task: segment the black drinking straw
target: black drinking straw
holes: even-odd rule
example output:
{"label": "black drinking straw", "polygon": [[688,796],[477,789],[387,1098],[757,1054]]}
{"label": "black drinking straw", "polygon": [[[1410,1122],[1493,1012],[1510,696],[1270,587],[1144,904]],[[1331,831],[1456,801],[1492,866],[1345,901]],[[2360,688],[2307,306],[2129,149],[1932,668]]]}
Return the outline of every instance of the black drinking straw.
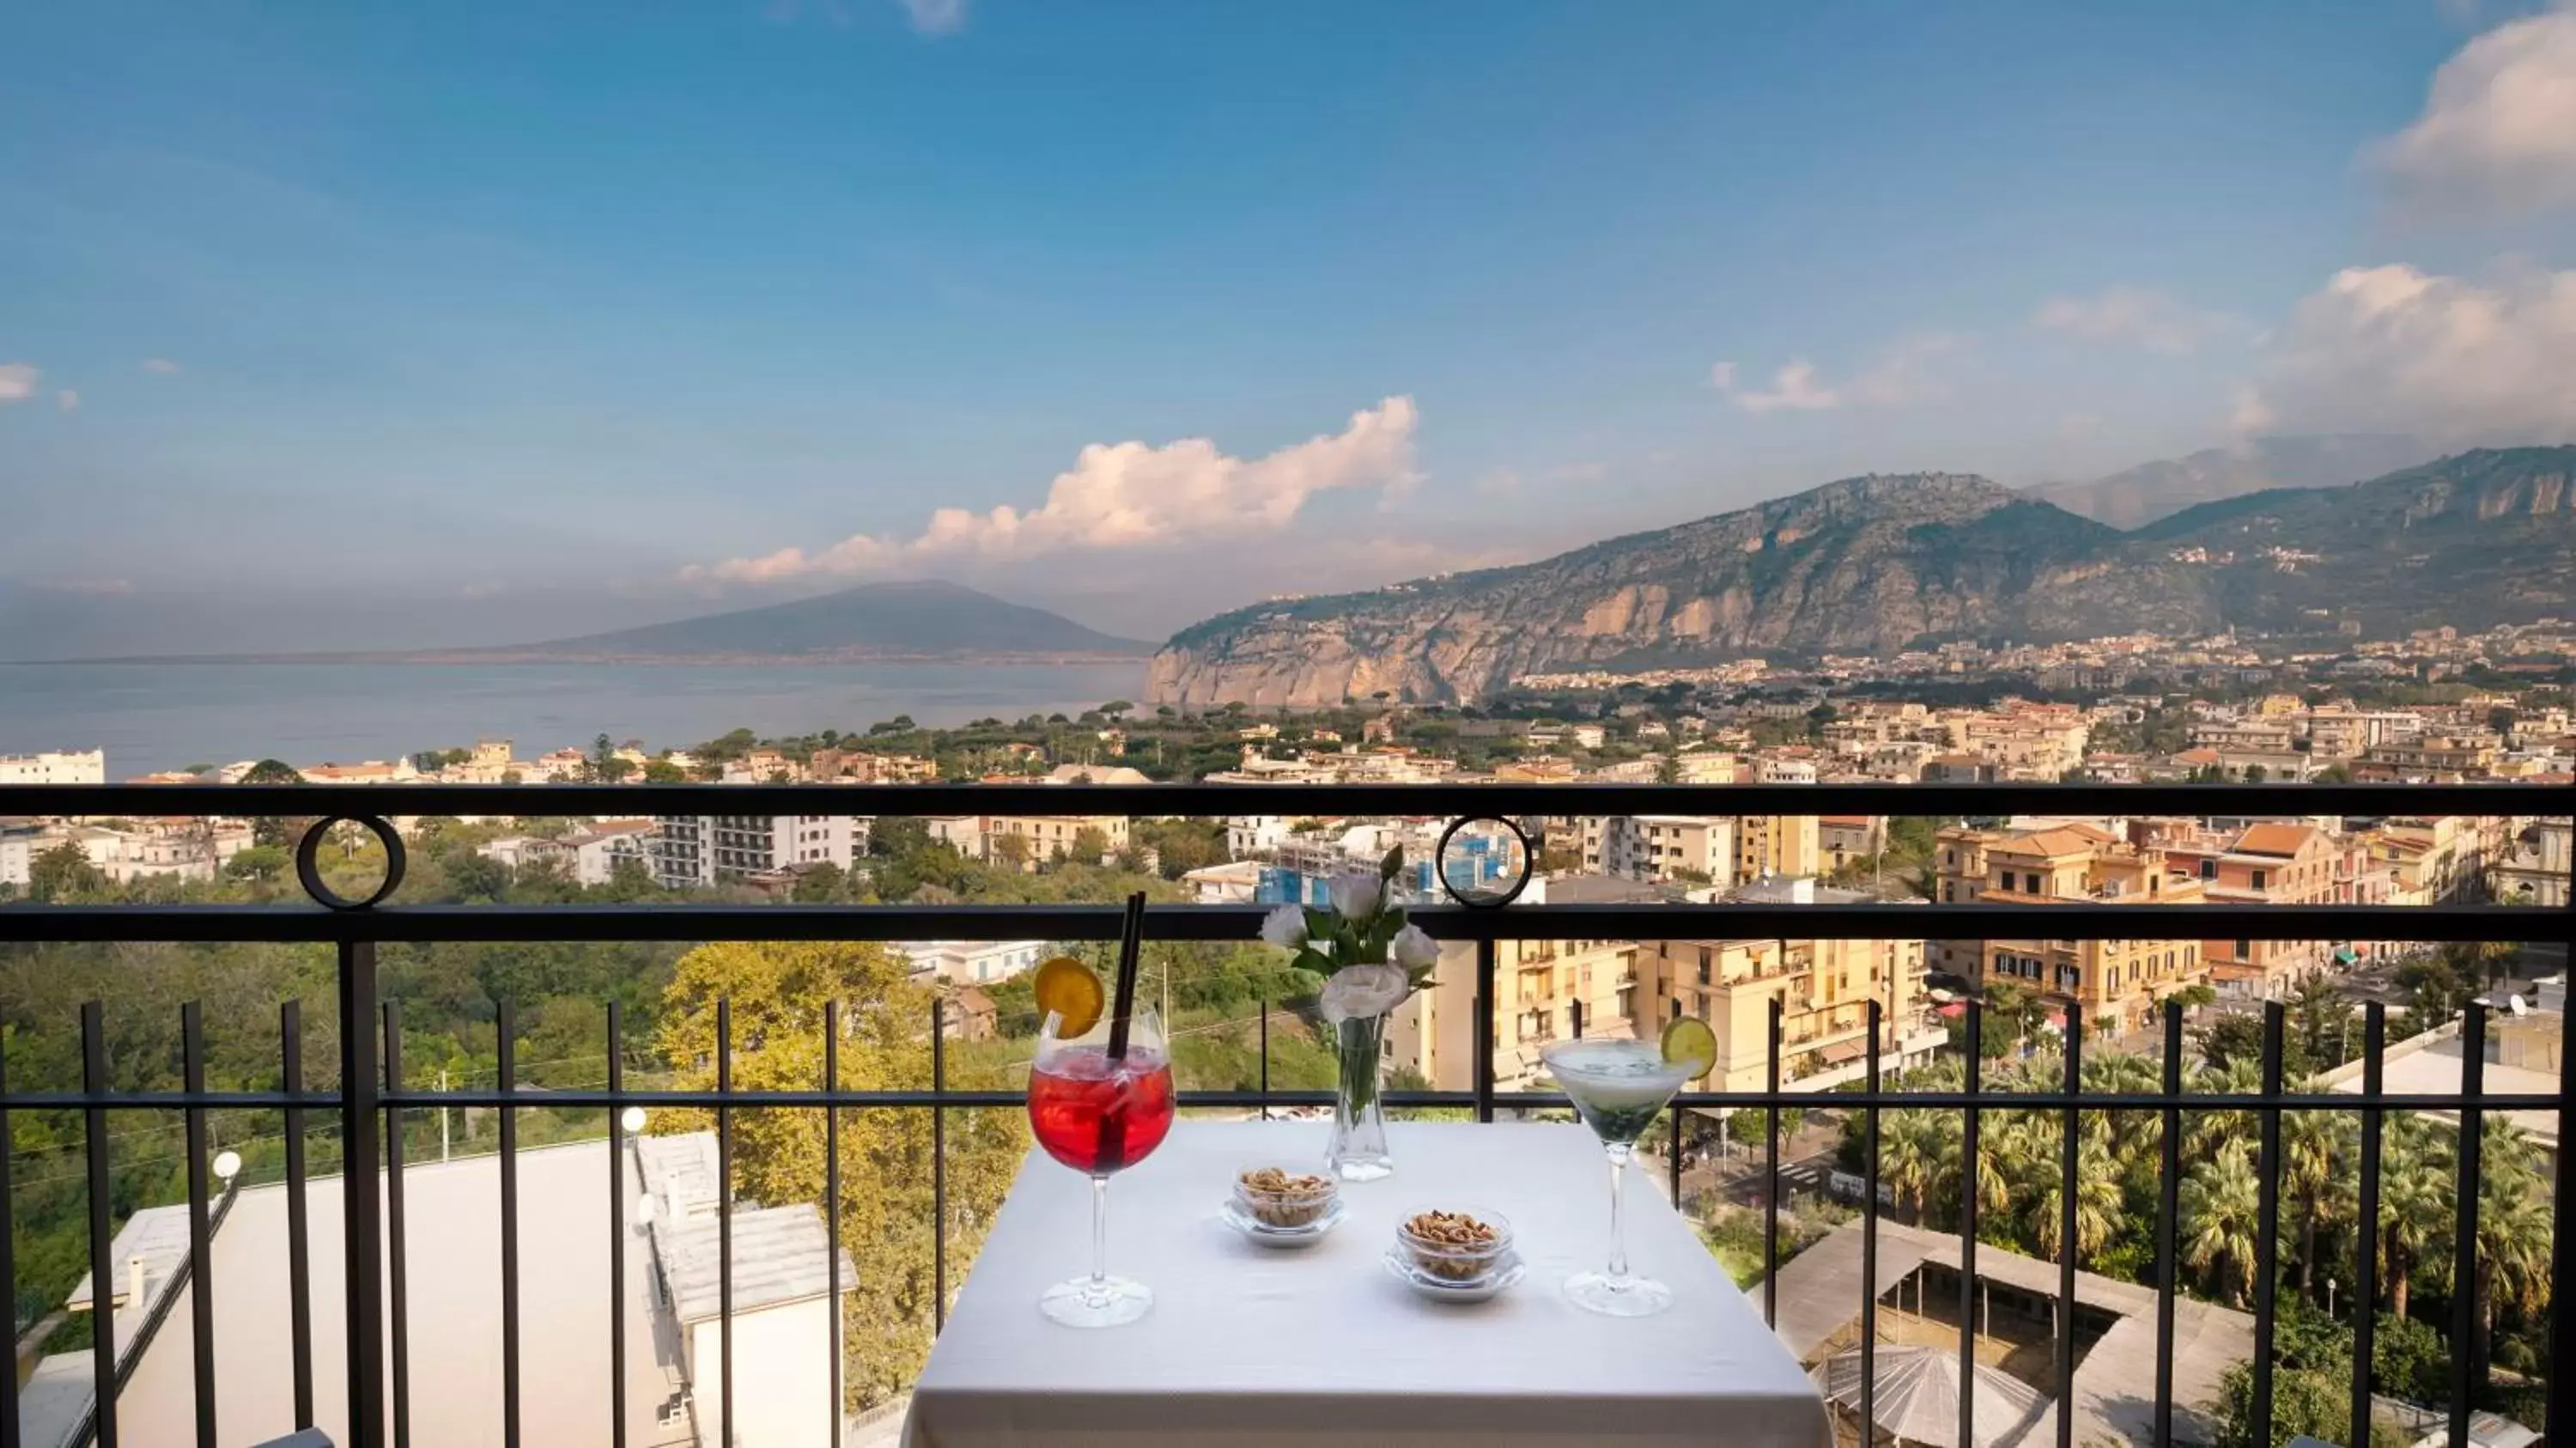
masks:
{"label": "black drinking straw", "polygon": [[1130,1022],[1141,953],[1142,931],[1146,897],[1140,890],[1132,894],[1126,902],[1117,972],[1114,985],[1113,1010],[1107,1056],[1111,1062],[1122,1060],[1127,1053]]}

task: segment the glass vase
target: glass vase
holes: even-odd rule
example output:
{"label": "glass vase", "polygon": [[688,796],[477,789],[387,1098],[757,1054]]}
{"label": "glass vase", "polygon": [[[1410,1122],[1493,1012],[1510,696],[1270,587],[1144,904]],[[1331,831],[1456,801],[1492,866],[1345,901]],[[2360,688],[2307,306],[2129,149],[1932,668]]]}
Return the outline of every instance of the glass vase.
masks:
{"label": "glass vase", "polygon": [[1338,1062],[1332,1134],[1327,1156],[1327,1168],[1341,1180],[1358,1183],[1390,1176],[1394,1169],[1387,1143],[1382,1102],[1383,1039],[1388,1020],[1385,1015],[1344,1019],[1337,1027],[1336,1043]]}

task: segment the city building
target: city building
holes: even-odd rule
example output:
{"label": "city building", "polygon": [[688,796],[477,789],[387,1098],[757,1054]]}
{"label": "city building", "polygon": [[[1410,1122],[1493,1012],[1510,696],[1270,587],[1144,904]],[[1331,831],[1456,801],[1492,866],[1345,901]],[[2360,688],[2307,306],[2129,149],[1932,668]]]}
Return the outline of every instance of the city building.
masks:
{"label": "city building", "polygon": [[93,749],[88,751],[42,752],[23,754],[0,754],[0,785],[63,785],[104,784],[106,776],[103,750]]}
{"label": "city building", "polygon": [[1653,815],[1588,817],[1581,820],[1581,859],[1587,872],[1644,880],[1694,879],[1704,882],[1732,883],[1736,877],[1738,820],[1728,816]]}
{"label": "city building", "polygon": [[[2337,836],[2313,825],[2278,821],[2257,822],[2234,830],[2210,830],[2195,822],[2140,822],[2137,834],[2163,851],[2169,867],[2196,877],[2210,903],[2305,905],[2337,903],[2345,883],[2345,849]],[[2286,997],[2298,982],[2359,958],[2350,941],[2276,941],[2231,939],[2203,941],[2201,956],[2212,985],[2222,993],[2266,999]]]}
{"label": "city building", "polygon": [[[2038,907],[2108,901],[2194,906],[2205,899],[2204,882],[2192,871],[2177,868],[2160,848],[2136,845],[2087,824],[2062,824],[2020,833],[1947,828],[1937,837],[1936,880],[1943,903],[1984,902]],[[2127,1030],[2144,1023],[2162,998],[2206,978],[2202,942],[2195,940],[2069,940],[2045,936],[2035,921],[2033,935],[1933,943],[1938,966],[1982,986],[1996,980],[2013,980],[2047,1000],[2062,1019],[2069,1009],[2088,1027],[2108,1020]]]}
{"label": "city building", "polygon": [[1048,942],[1037,940],[1011,941],[930,941],[908,942],[901,947],[916,977],[932,977],[946,984],[964,986],[1002,981],[1034,967],[1048,955]]}
{"label": "city building", "polygon": [[[1866,1073],[1868,1052],[1868,1005],[1874,998],[1881,1006],[1880,1065],[1890,1072],[1929,1060],[1948,1039],[1928,1007],[1924,942],[1918,939],[1850,940],[1696,938],[1653,942],[1646,963],[1662,1013],[1688,1015],[1708,1022],[1718,1042],[1718,1060],[1704,1089],[1759,1091],[1766,1086],[1771,1002],[1782,1008],[1782,1082],[1794,1089],[1829,1089]],[[1732,898],[1783,903],[1853,903],[1877,899],[1870,893],[1819,886],[1811,879],[1768,881],[1735,893]]]}
{"label": "city building", "polygon": [[[848,816],[663,816],[657,819],[644,852],[657,881],[666,888],[701,888],[804,866],[830,864],[847,871],[867,838],[867,822]],[[613,870],[613,854],[606,861]]]}

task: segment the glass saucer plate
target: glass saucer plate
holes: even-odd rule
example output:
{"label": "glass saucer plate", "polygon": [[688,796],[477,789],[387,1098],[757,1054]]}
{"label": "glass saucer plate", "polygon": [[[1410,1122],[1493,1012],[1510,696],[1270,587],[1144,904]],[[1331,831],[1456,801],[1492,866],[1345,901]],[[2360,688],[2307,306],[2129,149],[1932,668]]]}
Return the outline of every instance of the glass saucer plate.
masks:
{"label": "glass saucer plate", "polygon": [[1310,1246],[1331,1232],[1346,1216],[1346,1207],[1337,1197],[1319,1218],[1304,1226],[1282,1227],[1262,1222],[1242,1206],[1239,1201],[1229,1197],[1219,1208],[1219,1218],[1252,1242],[1265,1247],[1288,1249]]}
{"label": "glass saucer plate", "polygon": [[1382,1260],[1388,1271],[1420,1294],[1435,1301],[1458,1303],[1486,1302],[1521,1281],[1526,1274],[1526,1264],[1515,1249],[1506,1251],[1492,1270],[1478,1278],[1462,1281],[1438,1277],[1424,1272],[1414,1265],[1400,1247],[1389,1247]]}

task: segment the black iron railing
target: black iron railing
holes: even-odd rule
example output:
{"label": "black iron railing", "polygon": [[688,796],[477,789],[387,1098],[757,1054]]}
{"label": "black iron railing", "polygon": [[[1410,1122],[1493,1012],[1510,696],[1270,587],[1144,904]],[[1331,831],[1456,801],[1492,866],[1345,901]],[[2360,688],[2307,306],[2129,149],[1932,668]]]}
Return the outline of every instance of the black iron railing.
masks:
{"label": "black iron railing", "polygon": [[[824,1076],[811,1090],[735,1090],[728,1005],[719,1003],[714,1090],[631,1089],[619,1068],[619,1007],[609,1002],[607,1086],[529,1091],[517,1081],[512,1003],[500,1003],[497,1084],[431,1093],[404,1085],[400,1010],[379,995],[377,946],[397,942],[1034,939],[1102,942],[1119,934],[1117,906],[414,906],[389,903],[404,851],[388,815],[955,815],[1581,817],[1622,814],[1996,816],[2014,813],[2393,817],[2566,815],[2572,791],[2524,786],[2012,786],[1890,786],[830,786],[0,787],[0,816],[222,816],[311,819],[302,847],[310,905],[19,906],[0,909],[0,941],[320,942],[337,949],[338,1083],[328,1091],[304,1086],[301,1023],[293,1001],[281,1010],[282,1090],[206,1090],[201,1020],[192,1008],[183,1024],[188,1077],[180,1092],[111,1089],[99,1005],[82,1010],[80,1091],[23,1091],[0,1079],[0,1204],[10,1203],[9,1112],[82,1112],[95,1362],[118,1363],[111,1299],[110,1113],[177,1110],[187,1115],[197,1441],[212,1448],[216,1405],[203,1122],[211,1110],[246,1108],[286,1112],[294,1421],[276,1430],[310,1426],[315,1418],[303,1128],[309,1112],[336,1116],[346,1164],[382,1163],[384,1193],[343,1190],[349,1423],[355,1445],[407,1444],[410,1398],[402,1111],[476,1106],[496,1110],[501,1130],[503,1439],[518,1445],[520,1370],[516,1115],[529,1108],[606,1108],[637,1106],[705,1109],[715,1117],[719,1156],[723,1438],[732,1439],[731,1163],[738,1110],[824,1109],[834,1301],[838,1299],[839,1112],[864,1108],[932,1111],[935,1212],[946,1222],[944,1137],[949,1109],[1019,1106],[1019,1093],[947,1088],[942,1023],[934,1013],[929,1090],[843,1090],[827,1014]],[[2488,1110],[2549,1110],[2568,1127],[2568,1090],[2501,1096],[2481,1089],[2485,1007],[2469,1005],[2462,1023],[2463,1082],[2456,1094],[2385,1091],[2383,1011],[2368,1007],[2360,1093],[2291,1092],[2285,1080],[2282,1006],[2264,1009],[2259,1095],[2186,1093],[2182,1007],[2165,1003],[2159,1090],[2084,1091],[2081,1012],[2067,1008],[2060,1088],[2004,1094],[1984,1088],[1980,1006],[1968,1003],[1962,1089],[1889,1091],[1880,1078],[1886,1022],[1870,1000],[1864,1089],[1823,1098],[1782,1086],[1783,1007],[1773,998],[1762,1090],[1685,1093],[1672,1113],[1667,1165],[1679,1200],[1685,1109],[1764,1108],[1764,1316],[1777,1322],[1783,1108],[1830,1103],[1861,1115],[1864,1145],[1861,1422],[1875,1383],[1880,1113],[1922,1107],[1962,1112],[1963,1182],[1977,1181],[1983,1116],[1997,1110],[2059,1114],[2061,1209],[2055,1370],[2058,1448],[2073,1448],[2079,1120],[2085,1111],[2152,1112],[2162,1124],[2154,1273],[2157,1333],[2155,1442],[2173,1441],[2181,1114],[2211,1109],[2257,1118],[2260,1183],[2251,1418],[2255,1442],[2271,1441],[2283,1120],[2296,1112],[2350,1113],[2360,1120],[2360,1220],[2378,1219],[2381,1133],[2387,1111],[2457,1112],[2455,1281],[2476,1272],[2480,1119]],[[1731,904],[1418,907],[1412,918],[1433,936],[1476,946],[1472,1090],[1388,1092],[1389,1105],[1497,1111],[1564,1106],[1560,1095],[1495,1090],[1496,943],[1511,940],[2012,938],[2030,932],[2029,906]],[[2298,906],[2090,903],[2053,907],[2049,935],[2070,939],[2238,938],[2251,940],[2568,941],[2571,911],[2509,906]],[[310,861],[329,828],[354,821],[386,841],[388,885],[372,900],[331,896]],[[626,1443],[623,1152],[608,1151],[612,1292],[611,1443]],[[1149,939],[1233,942],[1257,938],[1259,907],[1158,906],[1145,914]],[[2548,1361],[2568,1362],[2576,1242],[2563,1209],[2555,1215]],[[1960,1193],[1960,1371],[1973,1383],[1979,1193]],[[2455,1290],[2449,1441],[2465,1444],[2473,1400],[2471,1293]],[[1323,1104],[1326,1093],[1270,1091],[1265,1007],[1261,1090],[1184,1092],[1184,1106],[1255,1108]],[[2369,1422],[2373,1321],[2356,1311],[2352,1421]],[[0,1448],[20,1445],[17,1375],[0,1373]],[[2576,1444],[2576,1403],[2550,1392],[2546,1437]],[[2354,1272],[2360,1302],[2376,1300],[2377,1244],[2363,1231]],[[105,1448],[120,1444],[114,1391],[94,1403],[91,1434]],[[947,1300],[946,1232],[934,1233],[937,1304]],[[2564,1149],[2556,1154],[2555,1200],[2576,1202]],[[829,1414],[841,1422],[840,1356],[835,1336]],[[1974,1442],[1972,1391],[1960,1401],[1960,1441]],[[0,1281],[16,1281],[8,1234],[0,1231]]]}

